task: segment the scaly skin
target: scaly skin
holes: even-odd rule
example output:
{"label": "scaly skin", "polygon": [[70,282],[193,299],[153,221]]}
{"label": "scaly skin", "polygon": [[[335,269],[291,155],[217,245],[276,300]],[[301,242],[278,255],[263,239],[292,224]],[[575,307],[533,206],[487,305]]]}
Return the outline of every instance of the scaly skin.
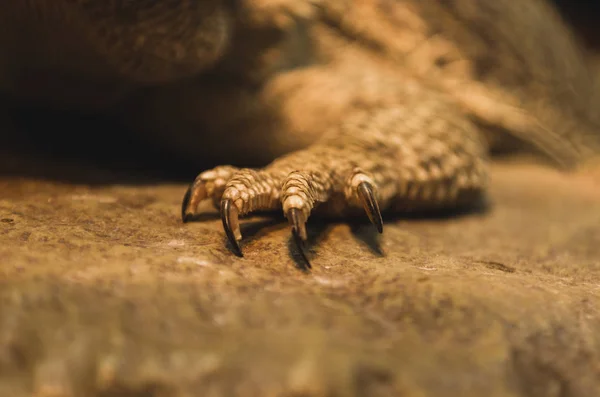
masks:
{"label": "scaly skin", "polygon": [[[257,210],[284,210],[297,241],[307,238],[304,224],[314,209],[327,214],[351,216],[361,207],[381,232],[381,211],[406,211],[471,204],[486,192],[488,154],[519,140],[537,148],[561,165],[572,169],[586,163],[600,154],[600,105],[585,55],[553,9],[545,1],[429,0],[164,0],[32,0],[0,10],[0,21],[5,27],[0,34],[0,88],[15,97],[52,106],[88,108],[118,117],[142,138],[162,145],[175,155],[240,166],[272,162],[264,168],[239,168],[226,164],[200,174],[184,198],[182,213],[184,220],[192,216],[201,200],[210,199],[221,209],[225,230],[236,251],[241,255],[238,217]],[[32,88],[26,83],[32,76],[63,85],[59,91],[50,83]],[[73,84],[64,87],[66,74]]]}

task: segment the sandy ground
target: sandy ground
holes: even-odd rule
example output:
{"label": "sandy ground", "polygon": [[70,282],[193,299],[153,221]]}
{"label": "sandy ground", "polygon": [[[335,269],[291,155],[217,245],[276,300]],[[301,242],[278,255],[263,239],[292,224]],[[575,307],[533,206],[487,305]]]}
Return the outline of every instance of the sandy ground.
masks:
{"label": "sandy ground", "polygon": [[368,224],[311,223],[309,256],[314,269],[309,274],[298,269],[301,259],[291,242],[288,229],[282,218],[254,217],[243,224],[245,258],[235,257],[225,243],[220,220],[209,205],[198,221],[184,225],[178,217],[184,185],[83,184],[30,177],[2,176],[0,186],[0,396],[320,396],[600,396],[600,183],[585,175],[566,175],[533,163],[502,163],[494,166],[489,208],[471,213],[388,219],[382,237]]}

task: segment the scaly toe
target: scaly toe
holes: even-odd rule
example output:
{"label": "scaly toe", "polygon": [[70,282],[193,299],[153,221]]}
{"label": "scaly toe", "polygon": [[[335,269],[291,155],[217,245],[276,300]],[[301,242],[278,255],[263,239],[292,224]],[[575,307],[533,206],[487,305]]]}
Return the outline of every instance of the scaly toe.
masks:
{"label": "scaly toe", "polygon": [[183,198],[181,212],[182,220],[184,223],[189,221],[194,214],[199,204],[207,198],[212,198],[214,205],[217,206],[220,201],[227,182],[238,168],[227,166],[220,166],[213,169],[202,172],[188,188]]}
{"label": "scaly toe", "polygon": [[185,223],[191,219],[195,213],[195,211],[200,202],[207,198],[207,194],[205,185],[201,182],[193,182],[188,188],[183,198],[181,211],[182,221]]}

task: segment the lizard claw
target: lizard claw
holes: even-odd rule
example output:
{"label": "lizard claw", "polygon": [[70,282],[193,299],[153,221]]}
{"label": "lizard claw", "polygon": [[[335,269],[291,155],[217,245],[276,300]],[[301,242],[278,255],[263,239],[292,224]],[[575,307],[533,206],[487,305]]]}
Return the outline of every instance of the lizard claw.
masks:
{"label": "lizard claw", "polygon": [[375,196],[371,183],[365,181],[360,183],[357,188],[357,194],[371,222],[376,228],[379,233],[383,233],[383,225],[382,216],[380,211],[378,202]]}
{"label": "lizard claw", "polygon": [[304,242],[307,238],[307,235],[305,223],[306,221],[302,211],[296,208],[291,208],[287,213],[287,217],[292,229],[292,235],[295,243],[308,269],[312,267],[304,251]]}
{"label": "lizard claw", "polygon": [[305,227],[306,220],[301,210],[296,208],[292,208],[288,210],[287,215],[288,220],[293,231],[298,234],[302,241],[305,241],[307,238],[306,225]]}
{"label": "lizard claw", "polygon": [[187,223],[190,219],[192,215],[192,214],[188,212],[188,208],[192,194],[192,185],[190,185],[186,191],[183,198],[181,210],[181,215],[183,223]]}
{"label": "lizard claw", "polygon": [[233,248],[234,253],[242,258],[244,256],[238,241],[242,239],[239,223],[239,213],[237,208],[231,199],[225,199],[221,201],[221,207],[220,209],[223,226],[228,239]]}

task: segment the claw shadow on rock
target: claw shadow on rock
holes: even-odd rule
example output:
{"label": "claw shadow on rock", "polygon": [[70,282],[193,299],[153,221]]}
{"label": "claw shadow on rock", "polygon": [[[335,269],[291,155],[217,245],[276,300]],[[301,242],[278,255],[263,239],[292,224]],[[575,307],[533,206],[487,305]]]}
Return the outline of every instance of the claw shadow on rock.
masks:
{"label": "claw shadow on rock", "polygon": [[403,211],[393,212],[386,211],[384,214],[384,223],[402,220],[412,220],[416,221],[423,220],[429,220],[444,221],[453,220],[459,217],[462,217],[487,214],[493,206],[493,202],[491,202],[489,198],[484,196],[480,198],[476,201],[452,208],[430,209],[421,211],[401,212]]}
{"label": "claw shadow on rock", "polygon": [[355,222],[349,224],[352,233],[356,240],[360,241],[370,249],[372,253],[380,257],[386,256],[383,250],[379,241],[379,234],[373,225],[369,223],[361,223]]}
{"label": "claw shadow on rock", "polygon": [[[303,243],[304,247],[298,247],[291,234],[288,241],[288,248],[290,255],[294,261],[297,268],[305,272],[310,271],[311,266],[311,260],[314,256],[314,248],[320,244],[326,237],[333,224],[329,222],[320,219],[307,224],[307,240]],[[298,249],[302,249],[301,253]]]}
{"label": "claw shadow on rock", "polygon": [[[243,245],[244,245],[255,240],[271,230],[278,230],[287,226],[279,217],[272,216],[268,218],[250,219],[240,223],[240,228],[243,238],[241,242],[243,252]],[[231,245],[226,235],[224,238],[224,243],[229,250],[235,253],[235,249]]]}
{"label": "claw shadow on rock", "polygon": [[263,234],[268,231],[264,229],[274,229],[278,230],[287,226],[280,217],[272,215],[273,216],[252,220],[250,219],[240,224],[240,227],[243,238],[244,241],[249,242],[254,240],[258,238]]}

